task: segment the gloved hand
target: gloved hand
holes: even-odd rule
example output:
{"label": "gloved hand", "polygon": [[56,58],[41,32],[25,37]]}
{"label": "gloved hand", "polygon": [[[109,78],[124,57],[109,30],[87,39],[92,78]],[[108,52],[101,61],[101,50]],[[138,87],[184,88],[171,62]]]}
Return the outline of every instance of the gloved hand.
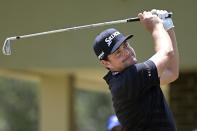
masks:
{"label": "gloved hand", "polygon": [[172,18],[165,18],[168,16],[168,12],[165,10],[159,10],[153,9],[152,8],[151,13],[157,15],[162,21],[164,27],[166,31],[167,31],[175,26],[173,24]]}

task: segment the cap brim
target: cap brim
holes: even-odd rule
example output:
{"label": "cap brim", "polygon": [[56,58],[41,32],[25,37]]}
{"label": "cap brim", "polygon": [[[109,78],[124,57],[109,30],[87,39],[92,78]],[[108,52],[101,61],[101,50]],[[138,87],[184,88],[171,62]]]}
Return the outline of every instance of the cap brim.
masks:
{"label": "cap brim", "polygon": [[123,39],[119,40],[120,41],[116,43],[112,49],[110,53],[112,54],[114,52],[118,49],[123,42],[131,38],[132,37],[134,36],[131,34],[127,36],[122,38]]}

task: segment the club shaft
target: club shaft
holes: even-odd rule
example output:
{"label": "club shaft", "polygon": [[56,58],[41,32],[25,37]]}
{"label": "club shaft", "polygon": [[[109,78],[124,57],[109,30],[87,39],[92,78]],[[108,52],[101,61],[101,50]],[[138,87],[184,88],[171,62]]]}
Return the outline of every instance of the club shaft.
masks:
{"label": "club shaft", "polygon": [[[18,39],[31,37],[43,35],[55,33],[63,32],[67,31],[76,30],[95,27],[107,25],[110,25],[123,23],[132,22],[138,21],[140,20],[139,17],[133,17],[135,18],[130,18],[126,19],[113,21],[100,23],[86,25],[74,27],[67,28],[54,30],[43,32],[31,34],[21,36],[17,36],[8,38],[9,40],[13,40]],[[168,17],[171,17],[172,16],[172,12],[171,14],[170,12]]]}
{"label": "club shaft", "polygon": [[9,41],[10,40],[25,38],[36,36],[44,35],[49,34],[63,32],[67,31],[76,30],[88,28],[100,26],[109,25],[115,24],[124,23],[128,22],[129,19],[123,19],[125,20],[121,20],[106,22],[101,23],[86,25],[80,26],[67,28],[63,29],[59,29],[50,31],[37,33],[31,34],[20,36],[10,37]]}
{"label": "club shaft", "polygon": [[[94,24],[92,24],[80,26],[67,28],[54,30],[43,32],[31,34],[19,36],[10,37],[5,40],[2,50],[3,52],[3,54],[8,55],[10,55],[11,54],[10,41],[13,40],[24,38],[32,37],[37,36],[49,34],[68,31],[75,30],[77,30],[82,29],[95,27],[99,26],[110,25],[124,23],[139,21],[140,21],[139,17],[133,17],[135,18],[130,18],[126,19],[113,21],[100,23]],[[167,18],[172,17],[172,13],[170,12],[167,17]]]}

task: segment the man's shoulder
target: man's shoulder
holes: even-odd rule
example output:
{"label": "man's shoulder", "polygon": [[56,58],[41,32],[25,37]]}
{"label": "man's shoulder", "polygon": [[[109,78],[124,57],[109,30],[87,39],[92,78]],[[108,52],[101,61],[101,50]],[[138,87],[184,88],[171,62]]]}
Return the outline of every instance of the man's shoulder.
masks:
{"label": "man's shoulder", "polygon": [[108,85],[109,83],[112,79],[125,79],[125,77],[129,78],[127,77],[137,76],[137,74],[145,69],[147,69],[154,68],[155,66],[155,64],[150,60],[148,60],[140,63],[138,63],[134,64],[126,68],[121,72],[113,72],[109,71],[103,78],[107,83]]}
{"label": "man's shoulder", "polygon": [[121,72],[112,72],[110,71],[102,78],[107,82],[108,86],[110,82],[115,81],[119,81],[120,83],[121,79],[125,79],[125,75],[126,76],[131,73],[128,72],[134,72],[130,74],[134,75],[135,69],[135,65],[132,65],[126,68]]}

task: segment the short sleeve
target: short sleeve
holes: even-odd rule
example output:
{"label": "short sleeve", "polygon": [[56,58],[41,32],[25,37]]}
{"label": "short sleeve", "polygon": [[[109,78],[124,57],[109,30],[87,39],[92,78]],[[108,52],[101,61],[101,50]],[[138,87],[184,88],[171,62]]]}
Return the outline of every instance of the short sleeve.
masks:
{"label": "short sleeve", "polygon": [[136,67],[138,75],[139,79],[138,77],[139,80],[144,82],[144,84],[143,85],[147,87],[150,87],[160,84],[160,81],[158,77],[158,74],[156,66],[153,61],[149,60],[147,61],[146,61],[142,63],[136,65]]}
{"label": "short sleeve", "polygon": [[145,92],[149,90],[151,88],[160,85],[160,81],[158,77],[157,69],[154,63],[150,60],[149,60],[142,63],[136,64],[130,67],[123,72],[124,75],[123,76],[125,81],[123,82],[127,88],[128,92],[128,96],[132,96],[136,97]]}

